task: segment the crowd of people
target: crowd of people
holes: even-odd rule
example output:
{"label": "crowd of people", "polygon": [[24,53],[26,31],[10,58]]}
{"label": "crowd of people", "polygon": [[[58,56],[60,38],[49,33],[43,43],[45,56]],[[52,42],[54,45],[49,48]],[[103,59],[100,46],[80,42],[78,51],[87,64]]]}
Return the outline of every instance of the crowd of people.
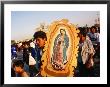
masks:
{"label": "crowd of people", "polygon": [[[42,31],[36,31],[33,36],[34,38],[28,41],[21,42],[12,44],[11,47],[11,58],[12,62],[11,71],[11,76],[14,77],[42,77],[40,73],[42,63],[41,59],[44,52],[43,53],[44,46],[45,48],[45,43],[47,39],[46,33]],[[76,78],[78,76],[94,76],[94,58],[100,58],[100,27],[97,27],[93,26],[91,27],[79,27],[77,28],[81,31],[78,33],[78,37],[80,38],[79,44],[79,48],[76,71],[80,71],[75,73]],[[30,61],[35,61],[34,63]]]}
{"label": "crowd of people", "polygon": [[[33,40],[25,41],[26,42],[21,42],[17,44],[16,43],[12,45],[11,49],[12,59],[12,70],[11,68],[12,72],[11,75],[15,77],[24,76],[22,75],[25,71],[26,73],[24,74],[28,73],[27,74],[26,76],[33,77],[38,75],[39,76],[40,76],[39,74],[41,65],[42,64],[41,62],[41,58],[43,53],[43,49],[45,44],[46,38],[47,40],[46,33],[42,31],[37,31],[39,32],[35,32],[34,36],[33,34],[34,39]],[[32,63],[31,60],[32,62],[34,58],[35,62],[36,60],[35,64]]]}
{"label": "crowd of people", "polygon": [[95,58],[98,58],[100,61],[100,27],[97,27],[93,26],[89,28],[88,27],[84,28],[79,28],[80,31],[79,35],[80,39],[79,44],[78,61],[77,69],[79,70],[79,74],[78,72],[76,76],[85,76],[83,77],[89,76],[93,76],[91,77],[95,76],[95,71],[94,67],[95,63]]}

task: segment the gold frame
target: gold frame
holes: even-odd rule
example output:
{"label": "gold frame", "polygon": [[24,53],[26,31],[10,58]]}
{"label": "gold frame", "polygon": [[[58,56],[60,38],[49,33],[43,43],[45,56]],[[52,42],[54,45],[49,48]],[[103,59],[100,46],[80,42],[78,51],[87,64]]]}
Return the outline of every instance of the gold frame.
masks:
{"label": "gold frame", "polygon": [[[70,24],[68,19],[63,19],[59,21],[54,21],[49,27],[49,29],[47,33],[47,40],[45,45],[44,52],[42,58],[43,63],[42,61],[41,71],[41,75],[45,77],[73,77],[74,75],[74,71],[77,65],[78,47],[79,40],[78,35],[79,31],[71,22]],[[72,49],[70,51],[71,53],[70,58],[67,64],[66,65],[64,70],[62,70],[58,71],[52,68],[52,64],[50,64],[50,60],[51,56],[50,58],[51,55],[50,55],[52,51],[51,47],[53,47],[53,45],[52,44],[54,39],[56,35],[59,30],[59,27],[65,27],[67,32],[69,32],[70,38],[69,36],[70,41],[71,45],[70,43],[70,48],[68,49]]]}

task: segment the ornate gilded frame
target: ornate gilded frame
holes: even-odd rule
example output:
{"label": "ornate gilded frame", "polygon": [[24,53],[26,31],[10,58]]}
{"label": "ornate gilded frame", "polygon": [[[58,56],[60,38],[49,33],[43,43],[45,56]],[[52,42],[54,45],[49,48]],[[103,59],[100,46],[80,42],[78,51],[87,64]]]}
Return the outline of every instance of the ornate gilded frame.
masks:
{"label": "ornate gilded frame", "polygon": [[[49,29],[47,33],[47,40],[44,50],[45,51],[42,57],[43,65],[40,67],[42,67],[41,70],[41,75],[44,76],[54,76],[54,77],[58,76],[59,77],[74,76],[74,69],[77,65],[77,59],[78,53],[77,55],[78,49],[78,45],[79,41],[78,34],[76,34],[80,31],[71,23],[69,23],[69,20],[65,19],[63,19],[59,21],[54,21],[49,27]],[[66,64],[65,65],[65,69],[63,70],[56,70],[53,68],[51,62],[50,64],[51,56],[53,55],[51,55],[53,51],[52,46],[53,48],[54,38],[55,38],[57,33],[59,33],[59,31],[60,27],[64,27],[67,32],[68,32],[69,36],[70,44],[69,42],[69,47],[68,54],[70,54],[70,59],[68,59],[68,63]]]}

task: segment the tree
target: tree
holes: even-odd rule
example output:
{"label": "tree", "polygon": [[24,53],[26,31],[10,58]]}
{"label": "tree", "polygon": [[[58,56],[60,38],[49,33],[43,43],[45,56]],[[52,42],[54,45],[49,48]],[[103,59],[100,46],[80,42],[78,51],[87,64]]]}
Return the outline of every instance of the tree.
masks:
{"label": "tree", "polygon": [[40,26],[35,29],[38,31],[42,31],[47,32],[48,30],[49,25],[47,25],[43,22],[44,23],[40,23]]}

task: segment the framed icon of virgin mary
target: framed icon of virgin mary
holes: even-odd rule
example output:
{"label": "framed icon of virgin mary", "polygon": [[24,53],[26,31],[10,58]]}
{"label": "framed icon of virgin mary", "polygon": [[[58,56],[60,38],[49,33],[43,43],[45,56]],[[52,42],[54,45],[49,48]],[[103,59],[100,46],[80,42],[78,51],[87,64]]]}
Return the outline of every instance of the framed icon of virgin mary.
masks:
{"label": "framed icon of virgin mary", "polygon": [[41,75],[44,76],[50,76],[61,77],[74,76],[74,69],[77,65],[77,59],[78,45],[79,41],[78,34],[77,34],[79,30],[77,30],[77,29],[71,22],[70,24],[68,19],[63,19],[61,20],[55,21],[52,23],[51,24],[49,28],[49,32],[47,32],[47,41],[44,51],[45,51],[42,58],[43,62],[41,68],[42,66],[41,71]]}

